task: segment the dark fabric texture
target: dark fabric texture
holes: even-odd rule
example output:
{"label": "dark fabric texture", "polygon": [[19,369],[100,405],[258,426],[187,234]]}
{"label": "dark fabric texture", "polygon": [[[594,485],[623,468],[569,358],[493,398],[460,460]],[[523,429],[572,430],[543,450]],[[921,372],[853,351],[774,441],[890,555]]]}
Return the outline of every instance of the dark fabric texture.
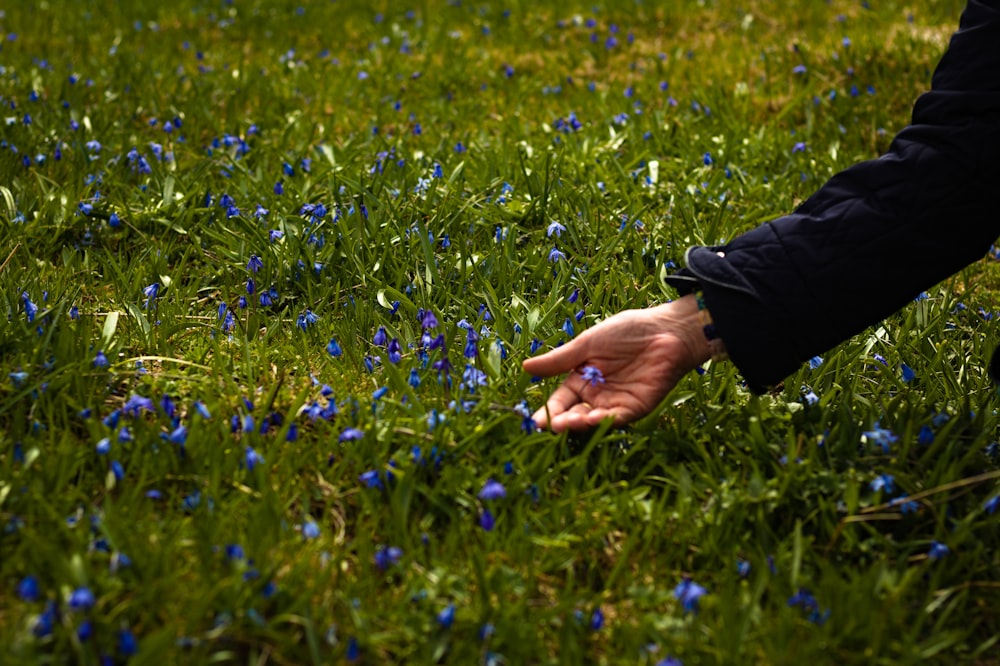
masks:
{"label": "dark fabric texture", "polygon": [[719,247],[694,247],[687,250],[686,267],[666,280],[684,294],[700,288],[730,357],[754,391],[760,392],[783,379],[801,364],[903,307],[921,292],[983,256],[1000,233],[1000,211],[997,206],[1000,177],[1000,3],[970,0],[932,79],[931,90],[917,99],[910,124],[896,135],[886,155],[839,172],[791,214],[775,219]]}

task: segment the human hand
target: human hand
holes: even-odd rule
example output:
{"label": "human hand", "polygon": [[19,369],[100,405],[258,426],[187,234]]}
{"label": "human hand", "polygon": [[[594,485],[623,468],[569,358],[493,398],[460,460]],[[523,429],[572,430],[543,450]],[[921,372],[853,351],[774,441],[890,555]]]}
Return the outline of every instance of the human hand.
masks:
{"label": "human hand", "polygon": [[534,375],[547,377],[569,372],[568,376],[533,416],[538,425],[556,432],[591,429],[607,417],[613,417],[615,425],[623,425],[650,413],[686,373],[708,360],[712,355],[704,335],[695,297],[690,295],[670,303],[645,309],[623,311],[587,330],[565,344],[539,356],[527,359],[522,364],[525,371]]}

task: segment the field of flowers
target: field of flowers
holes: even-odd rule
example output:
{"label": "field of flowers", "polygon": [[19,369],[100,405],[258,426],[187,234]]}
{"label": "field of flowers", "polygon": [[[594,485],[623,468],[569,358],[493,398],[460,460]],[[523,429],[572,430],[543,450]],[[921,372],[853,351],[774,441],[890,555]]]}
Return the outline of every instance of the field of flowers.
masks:
{"label": "field of flowers", "polygon": [[0,663],[415,663],[482,664],[1000,663],[1000,454],[996,395],[983,370],[996,343],[998,264],[988,256],[880,325],[813,360],[767,395],[751,395],[732,365],[711,363],[685,379],[654,414],[627,428],[564,436],[538,431],[529,417],[558,383],[524,374],[519,363],[619,311],[677,297],[663,282],[690,245],[720,242],[793,208],[836,171],[882,152],[907,119],[957,23],[963,2],[760,1],[739,5],[701,0],[568,2],[189,0],[161,3],[12,2],[0,14],[0,482]]}

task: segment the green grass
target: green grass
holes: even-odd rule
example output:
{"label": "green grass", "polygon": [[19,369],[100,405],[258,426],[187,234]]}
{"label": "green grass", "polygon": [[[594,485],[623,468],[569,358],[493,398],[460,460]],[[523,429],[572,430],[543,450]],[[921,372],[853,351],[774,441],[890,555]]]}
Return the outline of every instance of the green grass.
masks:
{"label": "green grass", "polygon": [[[7,8],[1,24],[0,72],[0,309],[0,649],[5,663],[320,663],[433,663],[685,663],[997,663],[999,518],[983,508],[998,490],[996,398],[983,371],[995,342],[996,263],[978,263],[877,327],[830,351],[766,396],[752,396],[725,363],[686,378],[656,413],[628,428],[570,437],[523,431],[518,405],[540,406],[556,382],[533,383],[519,368],[536,339],[546,348],[623,308],[657,304],[675,295],[661,281],[691,244],[719,242],[791,209],[839,169],[884,150],[928,81],[963,3],[756,2],[742,10],[711,2],[637,3],[359,3],[179,2],[130,9],[80,1],[51,0],[37,8]],[[420,311],[434,312],[446,347],[422,354]],[[674,591],[686,576],[708,591],[688,612]],[[398,364],[372,341],[380,326],[401,344]],[[506,498],[482,501],[477,495],[490,477],[504,483]],[[481,334],[476,359],[466,361],[464,320]],[[864,435],[878,425],[899,436],[886,450]],[[485,386],[462,386],[466,362],[486,373]],[[79,587],[94,592],[91,609],[69,603]],[[430,365],[445,357],[454,365],[450,384]],[[882,473],[894,476],[894,491],[870,489]],[[814,596],[816,608],[789,604],[802,589]],[[401,549],[397,562],[376,566],[388,546]],[[22,598],[27,576],[38,582],[37,600]],[[303,204],[324,204],[322,219],[301,212]],[[940,559],[928,557],[933,541],[950,548]],[[546,235],[554,220],[567,227],[560,238]],[[382,489],[358,478],[373,470]]]}

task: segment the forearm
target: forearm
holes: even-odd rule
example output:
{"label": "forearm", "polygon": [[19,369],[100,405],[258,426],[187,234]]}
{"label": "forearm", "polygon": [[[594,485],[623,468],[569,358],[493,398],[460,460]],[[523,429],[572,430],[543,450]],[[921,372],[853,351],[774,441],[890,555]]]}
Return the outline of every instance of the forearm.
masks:
{"label": "forearm", "polygon": [[780,381],[804,360],[833,346],[905,305],[917,294],[983,255],[1000,232],[1000,216],[991,197],[1000,175],[1000,12],[973,1],[934,76],[932,91],[917,100],[911,125],[898,134],[885,157],[856,165],[835,176],[793,214],[776,219],[717,248],[691,248],[685,271],[671,281],[683,291],[698,286],[703,294],[732,359],[755,390]]}

